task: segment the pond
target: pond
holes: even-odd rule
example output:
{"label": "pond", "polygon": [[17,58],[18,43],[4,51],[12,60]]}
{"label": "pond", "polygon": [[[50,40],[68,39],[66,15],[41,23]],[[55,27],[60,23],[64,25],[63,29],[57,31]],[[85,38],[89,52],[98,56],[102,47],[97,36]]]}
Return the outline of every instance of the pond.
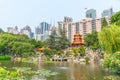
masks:
{"label": "pond", "polygon": [[33,70],[37,70],[44,69],[51,70],[52,72],[56,72],[59,74],[52,76],[48,77],[47,80],[105,80],[103,79],[104,77],[105,76],[109,75],[108,73],[103,71],[101,67],[102,66],[100,66],[97,64],[90,64],[86,65],[86,64],[75,63],[61,62],[45,63],[32,64],[32,63],[16,62],[5,61],[1,61],[1,66],[6,67],[9,69],[11,69],[13,67],[29,67]]}

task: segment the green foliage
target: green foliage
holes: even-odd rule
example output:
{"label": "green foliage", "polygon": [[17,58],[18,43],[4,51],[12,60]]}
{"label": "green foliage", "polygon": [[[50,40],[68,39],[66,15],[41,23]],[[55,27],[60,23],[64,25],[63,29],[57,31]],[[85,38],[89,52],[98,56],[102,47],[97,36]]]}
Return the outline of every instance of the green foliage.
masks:
{"label": "green foliage", "polygon": [[108,53],[114,53],[118,51],[120,51],[120,27],[119,27],[115,25],[110,25],[110,27],[108,28],[103,28],[101,32],[100,32],[98,36],[99,36],[99,42],[101,46],[102,50]]}
{"label": "green foliage", "polygon": [[62,50],[68,48],[70,45],[70,41],[67,39],[66,35],[66,31],[61,29],[60,30],[59,43],[60,50],[61,48]]}
{"label": "green foliage", "polygon": [[66,34],[65,30],[60,30],[60,35],[57,35],[56,31],[55,30],[51,32],[51,35],[50,35],[48,40],[47,41],[48,47],[51,49],[59,50],[63,50],[69,47],[70,45],[70,43],[65,34]]}
{"label": "green foliage", "polygon": [[35,39],[31,39],[30,38],[29,43],[33,44],[35,48],[39,48],[43,47],[45,43],[41,41],[36,41]]}
{"label": "green foliage", "polygon": [[[35,71],[31,71],[31,68],[23,67],[18,68],[16,67],[12,68],[14,69],[14,71],[10,71],[1,67],[0,68],[0,80],[26,80],[27,79],[28,80],[28,76],[27,78],[28,75],[32,77],[29,78],[29,80],[36,80],[41,79],[45,79],[50,76],[58,74],[56,72],[52,72],[49,70],[42,69],[40,70]],[[35,76],[36,79],[34,79]]]}
{"label": "green foliage", "polygon": [[96,31],[93,31],[92,34],[86,34],[86,37],[85,35],[84,40],[86,47],[88,47],[94,50],[98,49],[99,47],[98,34]]}
{"label": "green foliage", "polygon": [[72,48],[73,54],[74,56],[78,56],[79,52],[78,48]]}
{"label": "green foliage", "polygon": [[49,57],[51,57],[53,54],[51,50],[47,49],[46,49],[43,51],[44,55],[45,55]]}
{"label": "green foliage", "polygon": [[109,26],[108,25],[108,24],[105,18],[103,18],[102,24],[102,28],[105,27]]}
{"label": "green foliage", "polygon": [[24,78],[22,77],[20,72],[18,71],[11,71],[11,72],[1,67],[0,68],[0,80],[24,80]]}
{"label": "green foliage", "polygon": [[0,56],[0,60],[10,60],[11,58],[11,56]]}
{"label": "green foliage", "polygon": [[0,33],[4,33],[4,32],[0,27]]}
{"label": "green foliage", "polygon": [[85,48],[82,46],[81,45],[78,49],[78,51],[80,54],[80,56],[84,56],[85,54]]}
{"label": "green foliage", "polygon": [[1,33],[0,36],[0,53],[1,55],[5,55],[8,54],[6,55],[10,54],[8,55],[18,54],[16,55],[28,54],[28,55],[32,53],[34,53],[34,48],[39,48],[43,46],[44,46],[44,42],[38,41],[37,41],[34,39],[29,39],[28,36],[24,35],[15,34]]}
{"label": "green foliage", "polygon": [[87,65],[88,64],[90,59],[89,57],[85,57],[85,61]]}
{"label": "green foliage", "polygon": [[74,54],[72,55],[77,56],[78,56],[79,53],[81,55],[79,56],[84,56],[85,54],[85,48],[82,46],[78,47],[80,48],[72,48],[72,50]]}
{"label": "green foliage", "polygon": [[44,55],[45,55],[50,58],[51,57],[55,54],[58,54],[58,51],[54,49],[53,50],[49,49],[46,49],[43,51]]}
{"label": "green foliage", "polygon": [[120,76],[118,75],[107,75],[109,76],[104,76],[104,80],[120,80]]}
{"label": "green foliage", "polygon": [[117,53],[107,55],[107,57],[105,57],[103,65],[104,68],[108,68],[110,72],[114,72],[119,73],[120,69],[120,52],[115,52]]}
{"label": "green foliage", "polygon": [[66,55],[68,58],[71,54],[72,56],[72,53],[69,49],[66,53]]}
{"label": "green foliage", "polygon": [[54,49],[58,50],[59,49],[58,44],[59,44],[58,41],[58,36],[55,30],[51,32],[51,35],[50,35],[48,40],[47,41],[48,46],[50,49]]}
{"label": "green foliage", "polygon": [[38,70],[37,72],[39,75],[37,76],[39,76],[43,79],[47,78],[45,77],[50,77],[50,76],[58,74],[57,72],[53,72],[49,70],[43,69],[42,70]]}
{"label": "green foliage", "polygon": [[34,46],[29,43],[18,42],[14,42],[12,46],[13,46],[11,50],[12,50],[13,53],[21,55],[19,54],[28,53],[34,52]]}
{"label": "green foliage", "polygon": [[112,16],[110,20],[111,20],[111,24],[115,24],[119,26],[120,26],[120,11],[117,12]]}

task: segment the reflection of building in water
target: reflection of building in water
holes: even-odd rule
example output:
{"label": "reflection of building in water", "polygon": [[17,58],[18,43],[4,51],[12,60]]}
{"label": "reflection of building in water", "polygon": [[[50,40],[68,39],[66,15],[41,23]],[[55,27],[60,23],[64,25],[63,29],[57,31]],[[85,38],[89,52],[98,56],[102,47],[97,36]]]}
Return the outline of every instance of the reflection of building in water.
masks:
{"label": "reflection of building in water", "polygon": [[73,39],[72,47],[79,47],[83,45],[85,44],[82,42],[82,35],[81,35],[78,33],[77,32],[74,36],[74,41]]}

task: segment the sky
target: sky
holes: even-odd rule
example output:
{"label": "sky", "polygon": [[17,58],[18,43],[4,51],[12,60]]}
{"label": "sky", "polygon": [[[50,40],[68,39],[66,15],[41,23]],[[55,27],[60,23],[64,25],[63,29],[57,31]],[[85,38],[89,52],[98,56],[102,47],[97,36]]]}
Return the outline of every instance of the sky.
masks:
{"label": "sky", "polygon": [[7,31],[7,27],[11,27],[18,26],[19,29],[23,28],[24,26],[29,25],[32,29],[33,33],[34,31],[36,26],[40,24],[40,22],[46,21],[47,22],[53,25],[56,25],[57,27],[57,22],[59,21],[63,21],[64,16],[68,16],[73,18],[74,21],[78,21],[83,18],[85,18],[85,8],[90,9],[96,9],[97,13],[97,17],[101,17],[101,14],[104,9],[108,9],[112,7],[114,11],[115,12],[120,10],[120,0],[0,0],[0,28],[1,28],[5,31]]}

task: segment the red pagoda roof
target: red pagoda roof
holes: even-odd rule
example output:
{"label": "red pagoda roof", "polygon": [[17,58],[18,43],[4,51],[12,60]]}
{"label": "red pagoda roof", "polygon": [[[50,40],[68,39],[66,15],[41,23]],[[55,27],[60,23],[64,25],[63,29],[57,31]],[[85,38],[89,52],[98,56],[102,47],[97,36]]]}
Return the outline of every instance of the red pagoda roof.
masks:
{"label": "red pagoda roof", "polygon": [[74,36],[74,39],[72,43],[72,47],[76,47],[77,46],[78,48],[78,44],[80,47],[80,45],[84,45],[84,43],[82,41],[82,35],[81,35],[78,33],[77,32]]}

